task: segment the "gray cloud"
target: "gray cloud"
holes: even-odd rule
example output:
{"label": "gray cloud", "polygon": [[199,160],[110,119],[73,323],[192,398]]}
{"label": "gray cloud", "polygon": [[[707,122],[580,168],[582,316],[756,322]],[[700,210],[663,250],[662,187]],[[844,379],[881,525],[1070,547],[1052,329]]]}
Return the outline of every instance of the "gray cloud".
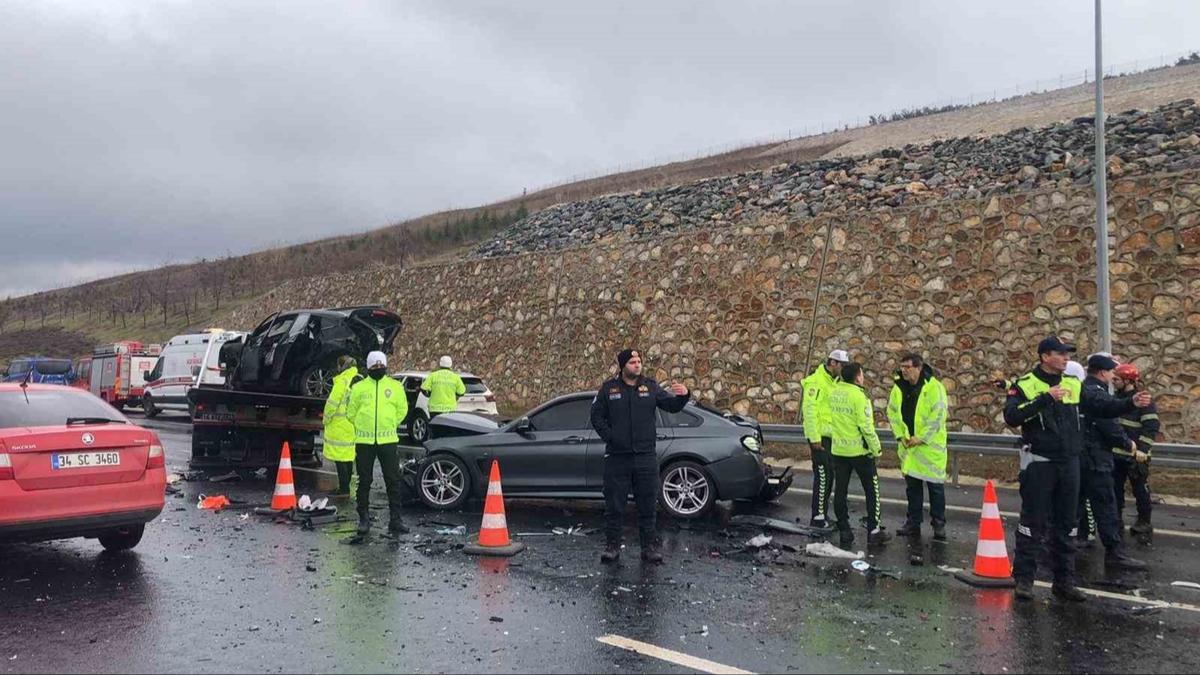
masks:
{"label": "gray cloud", "polygon": [[[0,296],[56,286],[76,279],[367,229],[445,207],[478,204],[582,172],[733,142],[1012,85],[1091,66],[1091,4],[1018,1],[1003,3],[842,1],[605,3],[523,2],[125,2],[85,3],[21,0],[0,3],[0,109]],[[1108,1],[1106,9],[1107,58],[1114,63],[1192,48],[1200,5],[1191,0]]]}

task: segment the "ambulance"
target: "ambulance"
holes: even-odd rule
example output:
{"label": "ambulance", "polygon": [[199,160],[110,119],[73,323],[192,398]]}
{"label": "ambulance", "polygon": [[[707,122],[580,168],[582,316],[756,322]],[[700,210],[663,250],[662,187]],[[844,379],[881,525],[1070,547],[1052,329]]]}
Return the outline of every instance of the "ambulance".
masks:
{"label": "ambulance", "polygon": [[227,341],[243,337],[246,333],[219,329],[210,329],[200,333],[177,335],[166,344],[154,365],[145,375],[146,383],[142,397],[143,411],[147,417],[154,417],[163,411],[192,412],[187,395],[189,391],[200,384],[223,385],[225,380],[219,360],[221,346]]}

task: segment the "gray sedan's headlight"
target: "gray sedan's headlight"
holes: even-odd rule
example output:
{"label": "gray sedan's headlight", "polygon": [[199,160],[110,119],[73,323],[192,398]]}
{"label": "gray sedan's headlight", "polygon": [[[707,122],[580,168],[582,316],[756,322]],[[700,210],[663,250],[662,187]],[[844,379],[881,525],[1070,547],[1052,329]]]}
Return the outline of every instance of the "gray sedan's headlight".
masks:
{"label": "gray sedan's headlight", "polygon": [[741,438],[741,445],[751,452],[757,453],[761,452],[761,447],[759,441],[753,436],[745,436]]}

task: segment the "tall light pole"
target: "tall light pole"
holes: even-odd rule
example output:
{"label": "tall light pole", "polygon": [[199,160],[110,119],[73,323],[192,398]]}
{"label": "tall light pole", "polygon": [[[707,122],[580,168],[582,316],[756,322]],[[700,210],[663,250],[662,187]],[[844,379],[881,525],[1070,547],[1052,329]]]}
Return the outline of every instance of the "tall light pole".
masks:
{"label": "tall light pole", "polygon": [[1103,104],[1103,78],[1101,0],[1095,0],[1095,155],[1094,164],[1096,207],[1096,273],[1099,350],[1111,353],[1112,349],[1108,262],[1109,255],[1106,182],[1105,120]]}

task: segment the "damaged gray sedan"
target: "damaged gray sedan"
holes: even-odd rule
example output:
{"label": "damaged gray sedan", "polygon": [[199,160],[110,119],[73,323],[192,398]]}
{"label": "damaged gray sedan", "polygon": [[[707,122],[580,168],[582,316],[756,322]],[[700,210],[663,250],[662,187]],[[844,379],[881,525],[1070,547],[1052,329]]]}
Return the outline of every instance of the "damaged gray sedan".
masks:
{"label": "damaged gray sedan", "polygon": [[[604,444],[590,426],[590,406],[595,392],[584,392],[558,397],[509,422],[467,413],[448,413],[435,418],[430,426],[432,439],[425,443],[426,453],[417,466],[415,485],[420,501],[434,509],[457,509],[471,497],[484,497],[492,459],[499,459],[505,497],[602,498]],[[660,411],[657,451],[661,473],[660,505],[675,518],[690,519],[706,515],[718,500],[774,500],[791,485],[790,470],[775,476],[762,460],[762,433],[757,421],[690,402],[679,414]]]}

